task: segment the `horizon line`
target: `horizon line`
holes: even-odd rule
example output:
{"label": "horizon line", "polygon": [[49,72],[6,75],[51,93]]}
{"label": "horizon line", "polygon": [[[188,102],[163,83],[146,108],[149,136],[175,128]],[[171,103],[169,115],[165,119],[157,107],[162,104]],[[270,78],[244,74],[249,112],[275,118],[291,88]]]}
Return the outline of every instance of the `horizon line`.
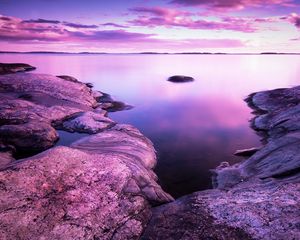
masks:
{"label": "horizon line", "polygon": [[151,55],[151,54],[156,55],[154,54],[161,55],[185,55],[183,54],[190,55],[220,55],[300,55],[300,52],[262,52],[252,53],[242,52],[238,53],[218,52],[167,52],[150,52],[152,51],[146,52],[122,52],[118,53],[106,52],[70,52],[50,51],[27,51],[23,52],[15,51],[0,51],[0,54],[71,54],[77,54],[75,55],[85,54],[106,55],[104,54],[111,55],[120,55],[124,54],[125,55],[136,54],[136,55],[140,54]]}

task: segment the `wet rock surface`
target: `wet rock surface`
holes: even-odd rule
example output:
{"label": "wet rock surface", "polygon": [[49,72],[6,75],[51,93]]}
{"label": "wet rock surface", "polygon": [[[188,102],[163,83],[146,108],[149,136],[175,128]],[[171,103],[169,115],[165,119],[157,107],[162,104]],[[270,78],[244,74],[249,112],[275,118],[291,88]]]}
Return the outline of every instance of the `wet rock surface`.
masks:
{"label": "wet rock surface", "polygon": [[[153,170],[156,163],[155,151],[151,142],[132,126],[117,124],[107,117],[106,109],[101,108],[101,104],[114,104],[112,99],[101,102],[102,93],[92,90],[85,84],[68,76],[55,77],[50,75],[40,74],[17,73],[0,76],[0,223],[0,239],[138,239],[142,233],[151,215],[151,207],[160,204],[172,201],[172,197],[163,191],[157,182],[157,178]],[[69,147],[52,147],[58,139],[57,129],[73,132],[91,134],[75,142]],[[23,156],[26,151],[37,155],[27,158],[15,159],[16,155]]]}
{"label": "wet rock surface", "polygon": [[153,215],[142,239],[292,239],[300,239],[300,153],[299,149],[300,139],[299,125],[300,115],[300,93],[300,87],[288,89],[279,89],[251,94],[247,100],[250,107],[254,109],[256,115],[252,122],[252,126],[263,138],[265,145],[241,163],[231,166],[226,162],[222,163],[214,172],[213,182],[216,189],[198,192],[180,198],[173,202],[153,209]]}
{"label": "wet rock surface", "polygon": [[5,74],[7,74],[19,72],[31,71],[36,69],[36,68],[28,64],[22,63],[0,63],[0,75]]}

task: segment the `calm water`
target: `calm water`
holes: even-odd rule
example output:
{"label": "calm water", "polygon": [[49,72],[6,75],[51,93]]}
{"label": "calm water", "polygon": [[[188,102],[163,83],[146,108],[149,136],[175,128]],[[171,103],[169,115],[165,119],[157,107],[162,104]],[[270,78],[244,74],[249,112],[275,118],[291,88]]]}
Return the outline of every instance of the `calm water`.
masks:
{"label": "calm water", "polygon": [[[300,84],[300,56],[271,55],[243,56],[221,55],[44,55],[0,54],[0,62],[25,62],[37,67],[36,72],[60,75],[71,75],[82,81],[93,83],[96,89],[109,93],[117,99],[135,106],[132,110],[114,113],[110,115],[117,122],[133,124],[152,140],[158,153],[158,164],[156,170],[162,185],[165,189],[176,197],[194,191],[210,187],[210,176],[209,169],[214,168],[222,161],[227,161],[234,163],[242,159],[233,156],[233,152],[238,149],[247,148],[260,145],[258,138],[250,128],[248,122],[251,117],[250,110],[243,100],[249,93],[273,88],[294,86]],[[179,74],[195,77],[196,81],[191,83],[177,84],[165,81],[169,76]]]}

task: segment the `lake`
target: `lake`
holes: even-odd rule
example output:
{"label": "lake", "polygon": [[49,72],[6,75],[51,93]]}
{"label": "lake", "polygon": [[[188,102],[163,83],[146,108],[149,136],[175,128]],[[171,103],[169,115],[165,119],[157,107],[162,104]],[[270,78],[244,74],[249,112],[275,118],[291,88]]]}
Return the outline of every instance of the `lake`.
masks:
{"label": "lake", "polygon": [[[259,139],[249,127],[249,121],[251,117],[251,111],[243,100],[249,94],[253,92],[283,87],[295,86],[300,84],[300,56],[294,55],[133,55],[78,55],[48,54],[0,54],[0,62],[25,62],[37,67],[36,73],[45,73],[57,75],[68,75],[73,76],[82,81],[94,83],[95,89],[111,94],[116,100],[123,101],[134,106],[132,110],[110,113],[110,117],[118,122],[132,124],[153,142],[158,155],[158,163],[155,171],[163,188],[176,197],[199,190],[210,188],[211,184],[209,169],[215,168],[220,162],[227,161],[233,164],[243,159],[232,155],[236,150],[260,145]],[[166,81],[171,75],[186,75],[195,78],[194,82],[178,84]],[[68,134],[69,139],[77,139]]]}

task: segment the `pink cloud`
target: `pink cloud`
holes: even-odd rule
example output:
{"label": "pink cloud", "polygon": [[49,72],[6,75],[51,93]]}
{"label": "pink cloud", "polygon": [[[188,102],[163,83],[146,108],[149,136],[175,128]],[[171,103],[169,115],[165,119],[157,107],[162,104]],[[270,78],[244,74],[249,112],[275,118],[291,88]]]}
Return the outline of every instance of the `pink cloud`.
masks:
{"label": "pink cloud", "polygon": [[130,24],[135,26],[158,27],[158,26],[171,27],[182,27],[190,29],[217,30],[229,30],[242,32],[249,33],[254,32],[260,30],[256,25],[260,23],[273,22],[276,20],[273,18],[260,18],[238,17],[220,17],[219,21],[215,20],[197,19],[196,20],[192,13],[177,10],[158,7],[153,7],[149,8],[143,7],[130,9],[132,11],[137,12],[141,14],[136,19],[129,21]]}
{"label": "pink cloud", "polygon": [[172,0],[171,3],[183,5],[188,6],[206,6],[211,8],[220,9],[242,9],[248,7],[260,7],[272,5],[289,6],[294,6],[293,2],[295,1],[291,0],[213,0],[215,1],[207,0]]}
{"label": "pink cloud", "polygon": [[137,7],[129,9],[129,10],[140,13],[148,13],[159,16],[171,17],[175,17],[179,15],[183,16],[187,16],[192,14],[186,11],[182,11],[174,9],[158,7]]}
{"label": "pink cloud", "polygon": [[160,39],[154,38],[157,36],[153,34],[136,33],[123,30],[101,30],[92,28],[84,25],[76,26],[68,24],[65,22],[56,23],[55,20],[36,20],[25,21],[19,18],[3,16],[0,16],[0,41],[4,41],[10,43],[33,44],[42,43],[59,43],[64,45],[67,43],[73,43],[80,44],[82,47],[87,46],[97,47],[98,46],[110,48],[116,47],[121,48],[156,50],[157,49],[168,49],[176,51],[192,49],[213,48],[226,48],[231,47],[233,48],[245,46],[242,41],[233,39],[186,39],[178,40]]}
{"label": "pink cloud", "polygon": [[88,25],[65,22],[61,22],[54,20],[47,20],[43,19],[33,20],[23,20],[19,18],[3,16],[0,16],[0,40],[5,41],[42,41],[47,42],[51,41],[55,42],[62,41],[71,41],[75,42],[86,41],[98,41],[102,42],[109,41],[139,41],[144,40],[154,35],[151,34],[134,33],[121,30],[98,30],[98,25]]}
{"label": "pink cloud", "polygon": [[283,19],[286,19],[292,23],[298,28],[300,28],[300,15],[296,14],[297,13],[293,13],[288,16]]}
{"label": "pink cloud", "polygon": [[196,48],[196,49],[207,48],[233,48],[244,47],[245,45],[242,41],[235,39],[188,39],[182,40],[166,42],[167,45],[172,46],[175,50],[177,46],[179,48],[191,49]]}

